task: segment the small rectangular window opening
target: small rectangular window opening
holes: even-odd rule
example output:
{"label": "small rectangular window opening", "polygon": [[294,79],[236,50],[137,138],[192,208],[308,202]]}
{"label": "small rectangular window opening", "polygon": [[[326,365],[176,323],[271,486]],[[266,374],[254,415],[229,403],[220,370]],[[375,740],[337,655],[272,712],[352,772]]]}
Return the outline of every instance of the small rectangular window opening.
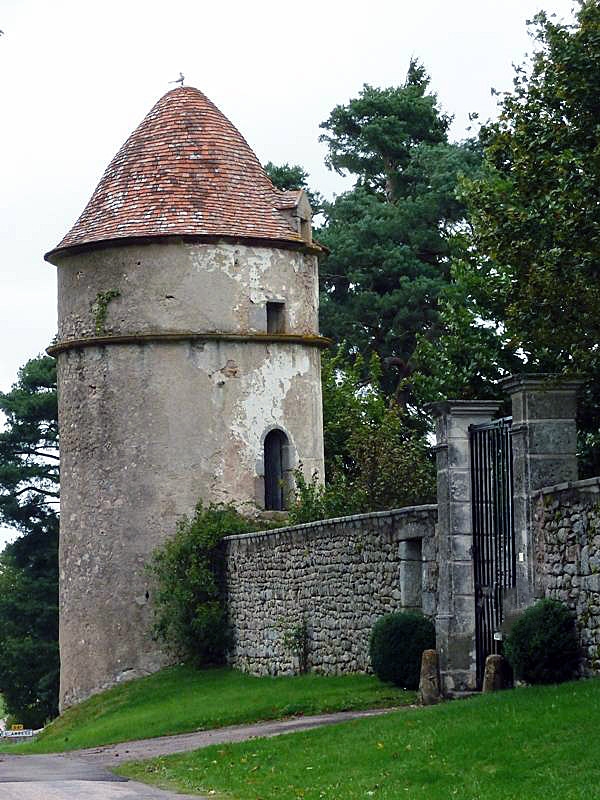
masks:
{"label": "small rectangular window opening", "polygon": [[267,302],[267,333],[271,333],[276,334],[285,332],[285,303],[281,302]]}

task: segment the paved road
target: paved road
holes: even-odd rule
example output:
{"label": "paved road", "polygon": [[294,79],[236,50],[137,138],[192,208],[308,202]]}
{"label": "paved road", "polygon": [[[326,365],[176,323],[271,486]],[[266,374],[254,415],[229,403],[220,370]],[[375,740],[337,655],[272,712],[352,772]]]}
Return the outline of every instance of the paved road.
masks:
{"label": "paved road", "polygon": [[[224,728],[95,748],[57,755],[35,756],[0,754],[0,800],[192,800],[192,796],[163,791],[115,776],[109,768],[123,762],[194,750],[214,744],[241,741],[257,737],[270,737],[385,713],[390,710],[379,710],[344,712]],[[193,800],[200,800],[196,794]]]}
{"label": "paved road", "polygon": [[[25,756],[0,755],[0,800],[170,800],[175,798],[182,800],[191,796],[166,792],[115,776],[106,768],[73,757],[57,756]],[[199,800],[197,795],[192,800]]]}

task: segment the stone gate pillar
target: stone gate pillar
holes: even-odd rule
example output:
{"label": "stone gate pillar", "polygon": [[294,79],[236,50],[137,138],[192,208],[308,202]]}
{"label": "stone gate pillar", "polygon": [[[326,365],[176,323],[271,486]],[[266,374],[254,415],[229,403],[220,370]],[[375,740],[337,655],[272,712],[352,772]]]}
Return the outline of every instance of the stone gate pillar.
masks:
{"label": "stone gate pillar", "polygon": [[505,392],[511,397],[513,422],[512,426],[515,547],[517,555],[516,586],[514,599],[508,596],[505,611],[509,619],[512,612],[530,605],[535,599],[535,569],[532,538],[533,524],[533,494],[543,487],[577,480],[576,437],[576,393],[583,380],[564,380],[558,376],[539,374],[524,374],[506,378],[502,383]]}
{"label": "stone gate pillar", "polygon": [[471,482],[470,467],[469,426],[489,422],[501,406],[498,401],[449,401],[431,405],[431,410],[437,419],[436,443],[438,520],[437,537],[438,585],[438,605],[436,619],[436,645],[439,653],[441,678],[444,692],[463,691],[475,688],[476,677],[475,664],[475,606],[472,550]]}

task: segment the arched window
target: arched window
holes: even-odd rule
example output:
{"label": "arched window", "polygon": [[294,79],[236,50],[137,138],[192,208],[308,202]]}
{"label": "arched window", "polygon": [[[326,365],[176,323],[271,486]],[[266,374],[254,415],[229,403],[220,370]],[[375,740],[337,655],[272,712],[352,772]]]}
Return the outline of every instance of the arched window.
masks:
{"label": "arched window", "polygon": [[285,481],[287,437],[281,430],[271,430],[266,437],[264,444],[264,470],[265,492],[265,510],[284,510],[286,506],[286,490]]}

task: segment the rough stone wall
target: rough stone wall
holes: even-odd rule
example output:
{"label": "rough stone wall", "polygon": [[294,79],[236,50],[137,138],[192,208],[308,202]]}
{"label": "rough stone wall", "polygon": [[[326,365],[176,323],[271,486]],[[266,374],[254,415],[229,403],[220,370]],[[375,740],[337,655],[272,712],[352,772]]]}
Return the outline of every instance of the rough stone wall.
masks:
{"label": "rough stone wall", "polygon": [[536,500],[534,528],[534,546],[536,591],[537,597],[550,597],[565,602],[576,615],[584,659],[583,669],[587,675],[600,673],[600,477],[587,480],[544,488]]}
{"label": "rough stone wall", "polygon": [[[289,436],[288,469],[302,463],[308,479],[314,470],[324,474],[319,350],[301,343],[280,341],[206,340],[100,344],[63,350],[58,357],[61,488],[60,590],[61,705],[62,709],[116,682],[152,672],[164,664],[164,657],[150,635],[152,587],[144,570],[153,550],[174,532],[178,518],[192,512],[197,500],[233,502],[248,512],[264,503],[264,437],[275,426]],[[286,300],[289,333],[317,334],[317,275],[314,255],[291,250],[228,244],[193,244],[178,242],[111,247],[64,257],[59,266],[59,341],[97,335],[94,305],[99,293],[120,292],[107,304],[103,334],[120,335],[171,331],[248,333],[266,331],[266,300]]]}
{"label": "rough stone wall", "polygon": [[306,669],[331,674],[369,670],[368,641],[373,623],[383,614],[402,609],[422,610],[428,616],[435,615],[437,598],[437,571],[435,533],[437,506],[428,505],[312,523],[265,532],[234,536],[226,538],[228,598],[234,641],[230,657],[232,666],[256,674],[288,674],[298,670],[302,659],[300,640],[306,636]]}

